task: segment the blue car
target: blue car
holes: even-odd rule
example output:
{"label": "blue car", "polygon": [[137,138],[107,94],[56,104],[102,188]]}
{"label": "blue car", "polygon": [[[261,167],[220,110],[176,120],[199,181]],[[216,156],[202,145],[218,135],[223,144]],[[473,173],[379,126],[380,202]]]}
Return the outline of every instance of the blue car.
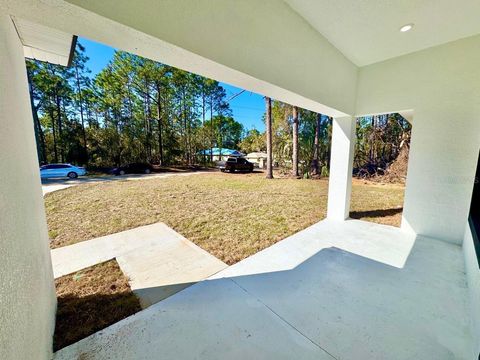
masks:
{"label": "blue car", "polygon": [[48,165],[41,166],[40,170],[40,174],[41,178],[54,178],[67,177],[71,179],[74,179],[80,176],[86,175],[86,169],[82,167],[78,167],[70,164],[50,164]]}

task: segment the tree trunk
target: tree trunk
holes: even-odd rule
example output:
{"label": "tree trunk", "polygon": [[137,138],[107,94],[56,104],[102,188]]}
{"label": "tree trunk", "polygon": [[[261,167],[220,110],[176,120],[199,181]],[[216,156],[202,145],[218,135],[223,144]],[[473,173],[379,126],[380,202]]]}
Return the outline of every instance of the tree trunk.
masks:
{"label": "tree trunk", "polygon": [[374,150],[375,143],[375,139],[376,121],[376,117],[374,116],[372,116],[371,124],[370,141],[369,164],[373,164],[375,160],[375,148]]}
{"label": "tree trunk", "polygon": [[146,108],[145,111],[145,129],[146,141],[145,148],[148,162],[150,162],[152,157],[151,144],[151,110],[150,97],[148,93],[149,89],[149,85],[147,81],[147,79],[145,82],[146,90],[144,98]]}
{"label": "tree trunk", "polygon": [[188,120],[187,129],[187,142],[188,148],[187,146],[188,156],[188,165],[193,165],[194,161],[194,156],[192,150],[192,139],[191,132],[192,134],[191,128],[192,128],[191,124],[192,114],[192,110],[190,106],[189,106],[187,111],[189,122]]}
{"label": "tree trunk", "polygon": [[57,92],[56,90],[55,92],[56,106],[57,113],[58,131],[58,139],[60,147],[60,156],[62,164],[64,161],[64,150],[63,133],[62,118],[61,120],[62,115],[61,110],[61,102],[60,97]]}
{"label": "tree trunk", "polygon": [[[325,160],[326,167],[329,169],[330,169],[331,148],[332,144],[331,134],[329,135],[327,134],[326,138],[325,151],[323,159]],[[333,117],[328,117],[328,121],[324,124],[325,128],[325,130],[328,126],[328,124],[332,124],[333,120]]]}
{"label": "tree trunk", "polygon": [[205,147],[206,143],[205,138],[205,130],[206,110],[206,99],[205,90],[203,90],[202,93],[202,130],[203,128],[202,135],[202,153],[203,165],[205,166],[207,161],[206,158],[206,151]]}
{"label": "tree trunk", "polygon": [[292,110],[293,116],[293,139],[292,160],[292,168],[293,176],[298,177],[299,177],[298,162],[298,150],[299,152],[298,145],[298,133],[299,129],[298,108],[294,105]]}
{"label": "tree trunk", "polygon": [[183,134],[184,140],[183,138],[184,155],[184,159],[186,164],[188,165],[189,161],[188,147],[187,128],[187,112],[186,97],[186,93],[185,88],[182,88],[182,106],[183,126]]}
{"label": "tree trunk", "polygon": [[38,156],[40,164],[46,163],[47,162],[46,153],[46,147],[45,138],[38,115],[38,108],[34,106],[33,102],[33,98],[32,100],[32,107],[34,123],[35,133],[37,140],[37,146]]}
{"label": "tree trunk", "polygon": [[28,78],[30,99],[34,124],[35,134],[37,146],[37,151],[38,159],[40,164],[46,163],[46,150],[45,139],[44,135],[38,115],[38,107],[34,103],[34,94],[33,81],[28,66],[27,68],[27,76]]}
{"label": "tree trunk", "polygon": [[58,153],[57,144],[56,129],[55,122],[56,122],[52,105],[50,103],[49,106],[49,111],[52,124],[53,145],[54,151],[54,162],[57,163],[58,163]]}
{"label": "tree trunk", "polygon": [[271,106],[271,97],[265,97],[266,109],[266,131],[267,163],[267,170],[266,179],[273,179],[273,168],[272,145],[272,129]]}
{"label": "tree trunk", "polygon": [[314,153],[313,160],[311,166],[311,173],[314,175],[318,175],[320,174],[319,163],[319,155],[320,157],[319,150],[319,143],[321,124],[321,114],[318,113],[317,116],[315,129],[314,146]]}
{"label": "tree trunk", "polygon": [[83,98],[82,98],[80,81],[79,77],[78,68],[79,67],[75,66],[76,79],[78,96],[79,96],[78,100],[79,100],[80,113],[82,132],[83,142],[84,147],[86,164],[88,164],[88,157],[87,140],[85,128],[84,117],[83,102]]}
{"label": "tree trunk", "polygon": [[159,162],[161,167],[163,164],[163,150],[162,131],[163,127],[162,125],[161,98],[160,91],[160,87],[157,83],[157,111],[158,131],[158,135],[159,155]]}
{"label": "tree trunk", "polygon": [[210,162],[213,162],[213,148],[214,142],[213,144],[214,139],[214,135],[213,118],[213,100],[211,95],[210,100]]}
{"label": "tree trunk", "polygon": [[[170,161],[170,156],[168,151],[170,148],[169,146],[164,144],[165,139],[168,139],[171,130],[172,124],[170,123],[169,108],[169,103],[165,96],[162,100],[162,128],[163,132],[162,137],[162,155],[163,161],[162,165],[168,165]],[[167,151],[166,153],[164,152]]]}

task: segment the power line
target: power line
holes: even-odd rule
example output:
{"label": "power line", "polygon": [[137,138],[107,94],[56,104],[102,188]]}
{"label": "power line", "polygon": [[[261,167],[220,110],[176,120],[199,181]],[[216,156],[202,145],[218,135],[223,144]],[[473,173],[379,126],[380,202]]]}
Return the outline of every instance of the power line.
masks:
{"label": "power line", "polygon": [[229,102],[240,95],[246,91],[247,90],[241,90],[241,91],[235,94],[228,99],[227,98],[227,102]]}

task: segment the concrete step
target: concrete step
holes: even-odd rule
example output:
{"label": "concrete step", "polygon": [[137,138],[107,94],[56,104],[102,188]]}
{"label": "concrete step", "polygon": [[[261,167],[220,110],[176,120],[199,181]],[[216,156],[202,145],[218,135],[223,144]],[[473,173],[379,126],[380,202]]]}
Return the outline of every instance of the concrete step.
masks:
{"label": "concrete step", "polygon": [[60,248],[51,250],[53,268],[55,278],[77,271],[89,266],[115,258],[122,270],[129,279],[132,290],[139,298],[143,308],[162,300],[191,285],[208,277],[226,268],[226,264],[191,242],[163,223],[156,223]]}

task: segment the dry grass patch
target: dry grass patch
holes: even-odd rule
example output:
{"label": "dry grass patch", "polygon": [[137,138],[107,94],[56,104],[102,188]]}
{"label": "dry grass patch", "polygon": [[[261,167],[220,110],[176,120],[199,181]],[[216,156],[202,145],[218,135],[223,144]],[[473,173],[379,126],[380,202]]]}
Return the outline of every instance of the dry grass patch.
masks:
{"label": "dry grass patch", "polygon": [[[189,239],[226,263],[233,264],[324,218],[326,214],[328,180],[265,179],[263,174],[226,174],[214,173],[179,177],[162,178],[136,181],[120,181],[97,184],[87,184],[48,194],[45,199],[52,248],[63,246],[136,227],[162,221]],[[392,206],[399,207],[403,202],[403,188],[391,185],[372,185],[370,195],[372,199],[388,196],[392,199],[383,204],[365,198],[364,185],[354,185],[353,211],[381,210]],[[359,196],[363,199],[359,203],[354,198]],[[379,223],[383,220],[376,218]]]}
{"label": "dry grass patch", "polygon": [[126,277],[115,260],[105,262],[89,267],[75,273],[63,276],[55,280],[58,303],[54,339],[54,352],[73,343],[141,310],[139,300],[132,292]]}
{"label": "dry grass patch", "polygon": [[351,206],[351,210],[350,217],[367,221],[399,227],[401,222],[403,208],[404,186],[400,184],[384,184],[362,180],[353,179]]}

